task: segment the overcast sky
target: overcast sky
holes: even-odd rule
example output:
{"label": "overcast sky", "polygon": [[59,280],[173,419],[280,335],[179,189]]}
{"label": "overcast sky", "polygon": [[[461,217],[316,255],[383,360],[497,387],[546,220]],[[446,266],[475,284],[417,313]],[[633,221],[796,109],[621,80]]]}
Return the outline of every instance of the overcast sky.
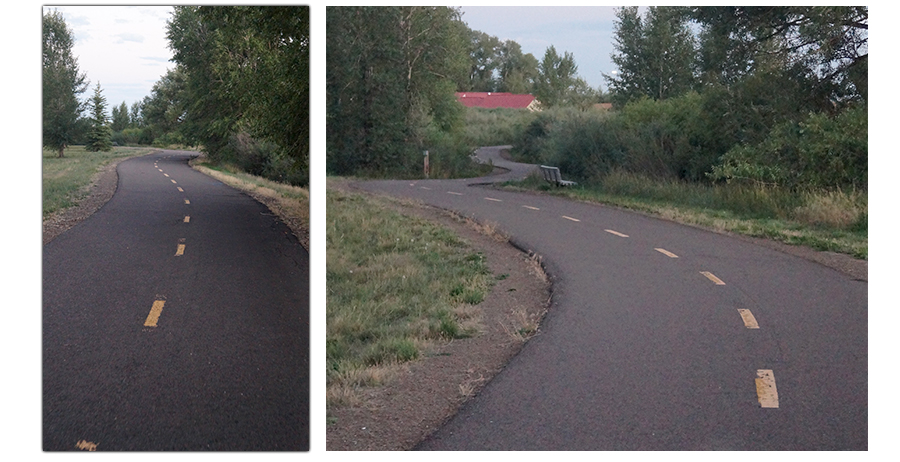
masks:
{"label": "overcast sky", "polygon": [[73,54],[77,57],[80,70],[86,74],[91,86],[82,97],[92,97],[95,85],[99,82],[110,109],[124,102],[129,106],[149,95],[153,86],[174,64],[168,60],[172,57],[166,38],[166,22],[170,17],[172,6],[44,6],[45,11],[57,9],[62,13],[68,25],[75,35]]}

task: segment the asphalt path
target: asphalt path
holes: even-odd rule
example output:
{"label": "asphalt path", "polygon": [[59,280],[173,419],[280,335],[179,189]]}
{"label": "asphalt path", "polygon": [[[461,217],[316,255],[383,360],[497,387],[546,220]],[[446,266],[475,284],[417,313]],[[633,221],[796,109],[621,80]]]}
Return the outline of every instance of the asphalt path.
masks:
{"label": "asphalt path", "polygon": [[248,196],[188,167],[192,152],[165,151],[119,163],[117,191],[109,202],[87,219],[43,247],[43,447],[45,451],[95,450],[100,451],[309,450],[309,255],[289,229],[260,204]]}
{"label": "asphalt path", "polygon": [[496,147],[479,149],[478,156],[505,170],[500,176],[466,180],[379,181],[357,183],[360,189],[414,199],[498,225],[518,247],[540,254],[554,284],[551,305],[538,334],[476,397],[464,405],[455,417],[416,448],[422,450],[864,450],[868,449],[867,284],[832,269],[740,239],[613,208],[538,194],[505,191],[482,186],[495,180],[525,176],[536,167],[504,161]]}

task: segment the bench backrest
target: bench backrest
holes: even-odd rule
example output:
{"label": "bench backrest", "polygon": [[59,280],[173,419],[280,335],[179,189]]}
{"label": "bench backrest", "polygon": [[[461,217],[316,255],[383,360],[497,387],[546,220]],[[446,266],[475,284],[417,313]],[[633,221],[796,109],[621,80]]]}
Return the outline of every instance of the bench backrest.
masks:
{"label": "bench backrest", "polygon": [[543,176],[546,181],[551,182],[558,183],[562,181],[560,170],[556,167],[541,165],[540,168],[542,172]]}

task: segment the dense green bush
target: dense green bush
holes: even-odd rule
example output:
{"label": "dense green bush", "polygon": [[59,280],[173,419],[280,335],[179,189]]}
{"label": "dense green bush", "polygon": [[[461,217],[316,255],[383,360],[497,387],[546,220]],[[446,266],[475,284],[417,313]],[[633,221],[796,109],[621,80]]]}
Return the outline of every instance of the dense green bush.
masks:
{"label": "dense green bush", "polygon": [[467,108],[465,117],[466,125],[466,143],[473,148],[484,146],[512,145],[518,142],[522,133],[532,120],[538,117],[538,114],[524,109],[508,109],[504,108],[488,109],[472,107],[474,108]]}
{"label": "dense green bush", "polygon": [[758,144],[736,146],[723,156],[722,163],[714,168],[711,174],[711,178],[727,180],[743,180],[792,188],[820,188],[824,189],[849,188],[867,189],[868,150],[867,109],[866,105],[857,105],[834,116],[823,113],[815,113],[798,122],[786,122],[776,126],[765,140]]}

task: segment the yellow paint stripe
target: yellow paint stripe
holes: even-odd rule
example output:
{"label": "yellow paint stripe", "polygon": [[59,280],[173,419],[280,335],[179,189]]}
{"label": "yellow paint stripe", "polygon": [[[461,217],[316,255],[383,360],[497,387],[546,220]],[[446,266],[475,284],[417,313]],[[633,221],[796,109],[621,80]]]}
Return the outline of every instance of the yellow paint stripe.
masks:
{"label": "yellow paint stripe", "polygon": [[169,175],[164,173],[164,176],[169,177]]}
{"label": "yellow paint stripe", "polygon": [[190,216],[185,216],[184,221],[184,223],[189,223],[190,221]]}
{"label": "yellow paint stripe", "polygon": [[502,202],[502,200],[494,198],[488,197],[483,198],[486,200],[498,202]]}
{"label": "yellow paint stripe", "polygon": [[461,196],[464,194],[460,193],[451,191],[446,192],[449,194]]}
{"label": "yellow paint stripe", "polygon": [[426,190],[431,190],[431,188],[427,187],[423,187],[425,186],[419,188]]}
{"label": "yellow paint stripe", "polygon": [[525,205],[522,206],[522,207],[533,210],[540,210],[539,208]]}
{"label": "yellow paint stripe", "polygon": [[758,400],[762,408],[779,408],[779,400],[774,375],[772,370],[757,370],[757,377],[755,380],[758,398]]}
{"label": "yellow paint stripe", "polygon": [[173,184],[177,184],[178,183],[174,180],[170,180]]}
{"label": "yellow paint stripe", "polygon": [[572,221],[576,222],[580,222],[580,220],[578,219],[566,216],[562,216],[562,218]]}
{"label": "yellow paint stripe", "polygon": [[190,201],[187,199],[185,199],[185,204],[190,204]]}
{"label": "yellow paint stripe", "polygon": [[607,229],[603,230],[614,235],[627,238],[629,236],[625,234],[613,230]]}
{"label": "yellow paint stripe", "polygon": [[164,300],[155,300],[152,306],[149,314],[145,321],[144,326],[147,327],[156,327],[158,319],[164,306],[165,302]]}
{"label": "yellow paint stripe", "polygon": [[745,325],[749,329],[759,329],[759,326],[754,316],[749,309],[738,309],[741,316]]}
{"label": "yellow paint stripe", "polygon": [[185,248],[185,244],[178,244],[178,245],[175,256],[182,256],[184,253]]}
{"label": "yellow paint stripe", "polygon": [[177,188],[180,192],[184,192],[184,191],[181,187],[177,187]]}
{"label": "yellow paint stripe", "polygon": [[725,283],[720,279],[714,275],[712,273],[703,271],[704,272],[699,272],[717,285],[725,285]]}
{"label": "yellow paint stripe", "polygon": [[678,258],[678,256],[673,253],[661,248],[655,248],[655,250],[671,258]]}

